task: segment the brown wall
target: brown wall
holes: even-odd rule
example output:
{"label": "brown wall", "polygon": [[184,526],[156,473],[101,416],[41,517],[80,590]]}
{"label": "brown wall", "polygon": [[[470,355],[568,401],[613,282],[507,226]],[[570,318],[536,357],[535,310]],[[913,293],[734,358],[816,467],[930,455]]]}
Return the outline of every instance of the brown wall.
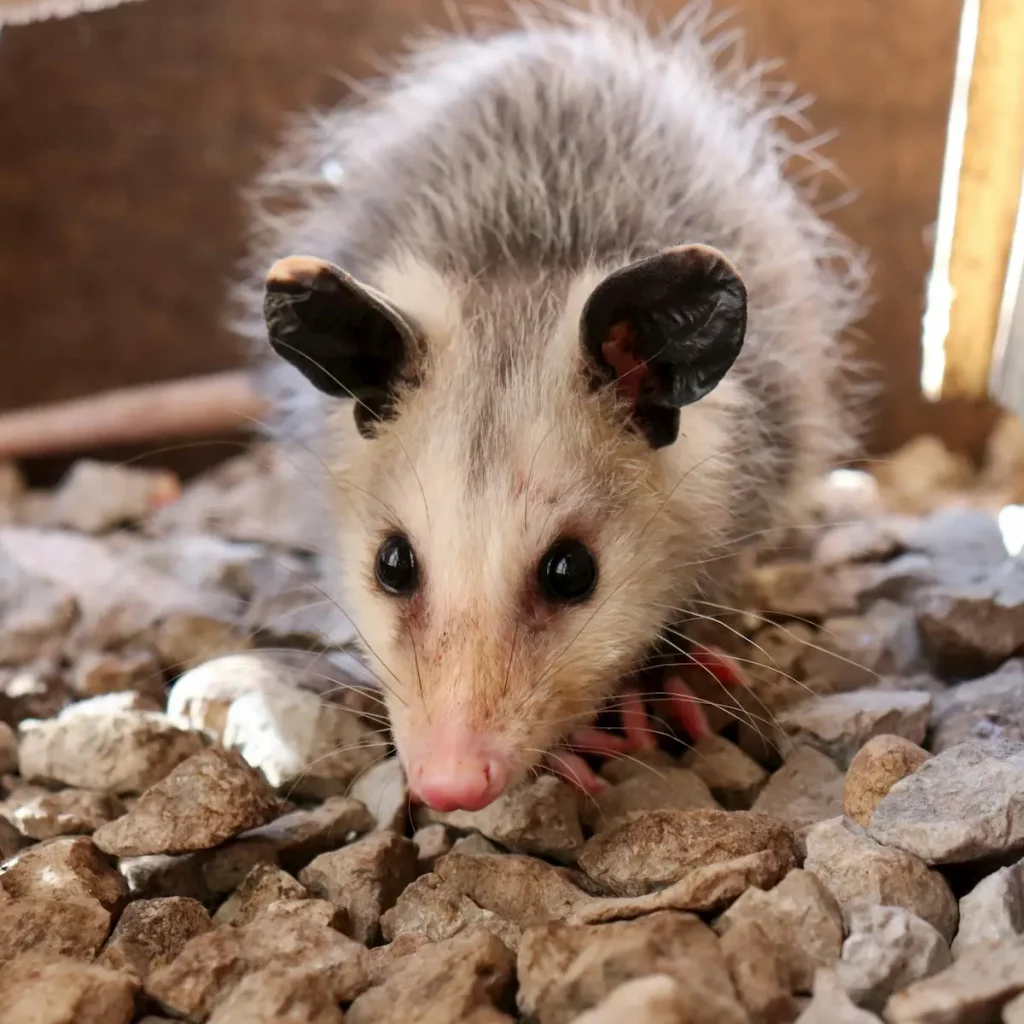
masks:
{"label": "brown wall", "polygon": [[[240,191],[278,135],[285,112],[331,102],[345,93],[333,73],[367,74],[375,52],[386,54],[423,21],[446,26],[443,0],[149,0],[69,20],[5,29],[0,36],[0,329],[6,363],[0,377],[0,409],[69,397],[113,386],[221,369],[238,362],[234,341],[220,325],[226,277],[245,246]],[[785,74],[819,97],[811,116],[820,128],[839,128],[840,136],[827,149],[862,195],[856,204],[837,213],[840,224],[875,255],[878,303],[861,342],[863,355],[880,365],[886,388],[872,442],[883,450],[921,429],[937,429],[956,445],[976,449],[991,415],[968,407],[925,407],[917,397],[918,331],[928,252],[924,232],[934,218],[959,5],[952,0],[741,0],[737,22],[749,31],[752,55],[786,60]]]}

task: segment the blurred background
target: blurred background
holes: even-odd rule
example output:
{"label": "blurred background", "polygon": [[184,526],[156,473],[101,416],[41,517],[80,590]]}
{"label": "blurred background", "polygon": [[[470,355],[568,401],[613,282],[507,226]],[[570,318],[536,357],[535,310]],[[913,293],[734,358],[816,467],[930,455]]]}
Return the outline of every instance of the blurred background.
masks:
{"label": "blurred background", "polygon": [[[339,101],[347,92],[340,76],[370,76],[409,34],[425,26],[449,27],[463,0],[140,0],[72,17],[0,28],[0,324],[4,362],[0,376],[0,411],[74,398],[113,388],[239,368],[241,349],[224,325],[227,286],[247,241],[243,191],[274,146],[290,113]],[[808,114],[818,129],[837,131],[824,152],[837,163],[859,197],[833,214],[841,227],[873,255],[875,306],[857,342],[884,385],[869,438],[872,452],[888,452],[921,432],[937,434],[954,450],[978,456],[997,413],[985,403],[962,400],[931,404],[919,395],[921,322],[942,167],[961,4],[952,0],[731,0],[732,25],[745,31],[750,58],[784,62],[776,74],[817,97]],[[185,473],[235,450],[214,444],[189,449],[172,460]],[[64,462],[37,459],[27,467],[38,478],[60,472]],[[677,0],[647,0],[652,11],[669,17],[678,7]],[[473,0],[473,10],[501,9],[501,0]],[[16,8],[29,0],[0,0]]]}

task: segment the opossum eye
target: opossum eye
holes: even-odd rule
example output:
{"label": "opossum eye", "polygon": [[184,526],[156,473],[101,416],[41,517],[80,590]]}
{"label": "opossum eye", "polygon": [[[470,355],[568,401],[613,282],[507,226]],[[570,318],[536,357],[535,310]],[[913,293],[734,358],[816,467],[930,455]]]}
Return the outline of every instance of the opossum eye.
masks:
{"label": "opossum eye", "polygon": [[375,573],[377,581],[384,590],[391,594],[400,595],[411,593],[416,587],[418,580],[418,574],[415,556],[411,544],[405,536],[395,535],[386,539],[378,550]]}
{"label": "opossum eye", "polygon": [[565,539],[555,543],[542,558],[538,570],[538,580],[541,590],[549,600],[557,602],[580,602],[592,593],[597,580],[597,565],[594,557],[587,547],[577,540]]}
{"label": "opossum eye", "polygon": [[747,302],[745,286],[726,258],[715,250],[700,244],[670,249],[612,273],[594,289],[581,315],[581,342],[593,374],[595,388],[611,383],[631,410],[632,423],[656,449],[675,442],[679,429],[679,409],[700,399],[715,388],[738,357],[745,337]]}

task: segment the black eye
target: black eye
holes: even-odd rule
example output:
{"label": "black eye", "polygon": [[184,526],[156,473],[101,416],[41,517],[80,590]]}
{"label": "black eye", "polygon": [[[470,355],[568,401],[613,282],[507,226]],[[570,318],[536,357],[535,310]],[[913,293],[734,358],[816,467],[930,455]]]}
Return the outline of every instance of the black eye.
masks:
{"label": "black eye", "polygon": [[549,600],[559,602],[579,602],[588,597],[593,591],[597,578],[597,564],[591,552],[579,541],[568,539],[556,542],[543,557],[538,568],[538,581],[542,591]]}
{"label": "black eye", "polygon": [[417,585],[418,577],[416,562],[413,550],[406,537],[399,535],[388,537],[382,544],[377,555],[375,572],[377,581],[384,590],[392,594],[407,594],[413,591]]}

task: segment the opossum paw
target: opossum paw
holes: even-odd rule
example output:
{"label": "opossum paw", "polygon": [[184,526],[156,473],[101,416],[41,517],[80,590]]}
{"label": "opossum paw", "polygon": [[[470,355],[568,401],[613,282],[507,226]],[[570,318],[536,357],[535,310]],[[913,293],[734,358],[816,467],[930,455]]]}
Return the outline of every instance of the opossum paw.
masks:
{"label": "opossum paw", "polygon": [[748,685],[747,678],[734,660],[718,647],[701,645],[694,643],[689,653],[693,665],[707,672],[718,682],[725,686],[744,687]]}
{"label": "opossum paw", "polygon": [[608,790],[609,783],[596,774],[584,758],[567,747],[559,747],[545,755],[544,764],[552,771],[590,796],[598,796]]}

